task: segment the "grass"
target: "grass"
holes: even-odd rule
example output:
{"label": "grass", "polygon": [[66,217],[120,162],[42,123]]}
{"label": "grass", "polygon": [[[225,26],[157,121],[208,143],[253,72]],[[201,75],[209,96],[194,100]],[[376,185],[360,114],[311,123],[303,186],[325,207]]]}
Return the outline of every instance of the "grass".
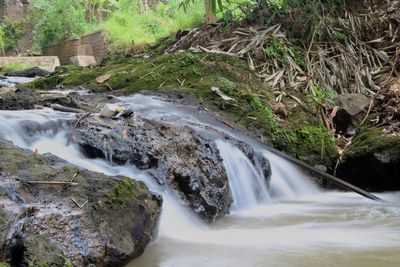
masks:
{"label": "grass", "polygon": [[185,11],[179,7],[179,0],[174,0],[167,4],[161,3],[154,9],[143,10],[135,5],[132,5],[126,8],[122,7],[112,13],[108,20],[100,24],[92,26],[91,31],[102,29],[106,30],[113,49],[120,49],[135,45],[141,45],[154,43],[161,37],[166,36],[181,29],[191,27],[202,23],[204,19],[204,12],[203,1],[197,0]]}
{"label": "grass", "polygon": [[6,73],[18,71],[23,70],[30,68],[35,67],[35,65],[23,64],[10,64],[0,67],[0,74],[4,74]]}

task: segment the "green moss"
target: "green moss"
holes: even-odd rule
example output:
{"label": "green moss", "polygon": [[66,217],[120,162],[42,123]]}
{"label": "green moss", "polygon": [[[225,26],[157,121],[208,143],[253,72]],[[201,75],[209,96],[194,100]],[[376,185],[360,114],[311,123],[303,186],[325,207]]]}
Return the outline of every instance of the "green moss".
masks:
{"label": "green moss", "polygon": [[369,131],[367,127],[363,127],[360,131],[358,135],[352,140],[352,144],[347,151],[344,158],[345,159],[349,157],[358,157],[369,154],[383,152],[395,155],[399,154],[400,148],[400,137],[388,135],[383,132],[384,128],[378,128],[370,130]]}
{"label": "green moss", "polygon": [[28,267],[61,267],[68,266],[68,264],[71,261],[65,257],[57,247],[57,245],[51,242],[43,236],[39,235],[34,235],[26,238],[26,249],[25,254],[26,254],[24,259]]}
{"label": "green moss", "polygon": [[295,137],[292,143],[291,154],[295,156],[299,159],[305,162],[310,164],[314,164],[318,162],[324,163],[328,167],[332,166],[337,156],[337,150],[336,152],[335,142],[332,136],[322,124],[320,125],[308,125],[301,128],[295,130]]}
{"label": "green moss", "polygon": [[111,191],[108,195],[107,198],[106,203],[110,204],[113,207],[117,206],[123,208],[126,202],[127,198],[136,199],[141,199],[140,195],[141,195],[140,191],[144,189],[144,185],[138,182],[134,182],[129,178],[124,178],[123,180],[113,187]]}
{"label": "green moss", "polygon": [[32,67],[36,67],[35,65],[19,64],[11,64],[7,65],[0,67],[0,74],[4,74],[6,73],[18,71],[27,69]]}
{"label": "green moss", "polygon": [[0,262],[0,267],[10,267],[10,265],[5,262]]}

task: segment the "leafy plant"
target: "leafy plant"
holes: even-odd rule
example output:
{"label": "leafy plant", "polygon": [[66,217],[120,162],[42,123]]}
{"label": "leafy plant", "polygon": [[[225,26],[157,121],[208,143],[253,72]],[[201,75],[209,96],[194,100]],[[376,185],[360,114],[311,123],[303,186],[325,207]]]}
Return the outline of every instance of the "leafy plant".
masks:
{"label": "leafy plant", "polygon": [[46,0],[35,0],[31,6],[31,12],[35,25],[33,33],[35,45],[39,48],[47,46],[53,43],[58,42],[73,37],[78,36],[83,33],[88,29],[88,24],[85,19],[85,8],[84,3],[80,0],[54,0],[50,1]]}
{"label": "leafy plant", "polygon": [[8,18],[5,18],[0,26],[0,47],[6,50],[10,50],[16,47],[17,45],[18,40],[19,40],[23,33],[23,29],[25,22],[26,21],[13,21]]}
{"label": "leafy plant", "polygon": [[166,3],[160,2],[156,9],[144,9],[138,4],[138,0],[121,0],[115,7],[115,9],[103,23],[94,26],[89,30],[95,30],[101,28],[107,29],[106,30],[113,49],[122,49],[129,46],[148,44],[156,42],[161,37],[166,36],[181,29],[191,27],[202,22],[204,14],[202,4],[202,0],[196,0],[194,4],[189,7],[186,12],[178,8],[179,4],[179,0],[172,0]]}

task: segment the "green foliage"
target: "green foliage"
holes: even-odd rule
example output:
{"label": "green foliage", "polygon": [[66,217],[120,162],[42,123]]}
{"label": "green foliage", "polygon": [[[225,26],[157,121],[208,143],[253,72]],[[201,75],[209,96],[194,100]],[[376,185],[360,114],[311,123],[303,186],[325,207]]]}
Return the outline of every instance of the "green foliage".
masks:
{"label": "green foliage", "polygon": [[35,66],[31,65],[21,64],[10,64],[8,65],[7,65],[0,67],[0,73],[5,73],[12,72],[22,70],[24,70]]}
{"label": "green foliage", "polygon": [[66,39],[80,35],[88,29],[88,25],[85,20],[85,8],[84,1],[78,0],[54,0],[50,1],[46,0],[35,0],[31,6],[31,11],[35,26],[33,33],[34,41],[37,48],[41,48]]}
{"label": "green foliage", "polygon": [[150,9],[144,10],[137,4],[137,0],[131,1],[124,0],[120,2],[118,8],[111,13],[109,18],[104,22],[93,27],[92,30],[103,28],[107,30],[108,36],[114,49],[118,49],[133,45],[140,45],[154,43],[161,37],[166,36],[181,29],[191,27],[203,21],[204,12],[201,0],[196,0],[194,4],[189,7],[186,12],[178,8],[179,2],[175,0],[165,3],[161,2],[155,9]]}
{"label": "green foliage", "polygon": [[5,262],[0,262],[0,267],[9,267],[9,265]]}
{"label": "green foliage", "polygon": [[4,50],[5,43],[4,42],[4,32],[2,28],[0,26],[0,51],[1,53],[3,49]]}
{"label": "green foliage", "polygon": [[0,26],[0,47],[6,50],[10,50],[16,47],[19,39],[22,35],[23,33],[23,29],[25,22],[26,21],[19,21],[15,22],[9,19],[10,18],[5,18]]}
{"label": "green foliage", "polygon": [[323,89],[318,87],[318,86],[315,85],[311,87],[312,91],[308,96],[312,98],[317,104],[322,105],[327,105],[334,106],[334,100],[337,96],[337,94],[334,90],[330,89]]}

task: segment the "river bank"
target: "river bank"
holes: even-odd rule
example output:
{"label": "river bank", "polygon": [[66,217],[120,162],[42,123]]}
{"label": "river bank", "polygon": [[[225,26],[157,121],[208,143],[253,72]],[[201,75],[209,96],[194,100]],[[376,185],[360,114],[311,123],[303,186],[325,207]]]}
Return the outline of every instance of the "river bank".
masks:
{"label": "river bank", "polygon": [[[120,175],[144,181],[151,191],[163,193],[164,201],[157,237],[147,248],[145,254],[127,266],[186,266],[191,263],[200,266],[236,266],[237,261],[246,266],[256,266],[267,261],[275,265],[294,264],[304,260],[312,266],[315,261],[315,253],[322,255],[317,263],[332,266],[339,261],[346,265],[362,262],[369,266],[395,266],[399,260],[396,253],[399,244],[394,237],[400,229],[396,221],[399,201],[397,194],[379,194],[386,202],[379,203],[365,199],[350,193],[325,193],[298,168],[266,151],[263,147],[229,126],[209,111],[199,108],[197,99],[176,93],[168,95],[161,92],[123,96],[110,96],[116,92],[92,93],[80,90],[76,91],[59,89],[54,91],[36,92],[38,98],[26,105],[28,109],[39,103],[50,106],[56,98],[68,98],[70,102],[59,102],[71,107],[84,109],[94,114],[90,116],[60,114],[49,109],[2,111],[2,137],[11,140],[18,145],[34,151],[29,157],[46,165],[60,167],[58,158],[49,162],[36,153],[52,153],[81,168],[113,175]],[[207,160],[206,165],[212,164],[214,171],[222,168],[225,175],[218,175],[225,183],[220,189],[226,188],[229,179],[230,200],[221,210],[227,210],[215,217],[216,221],[210,225],[204,223],[204,214],[211,214],[212,206],[206,207],[207,213],[196,203],[203,204],[218,199],[219,194],[209,194],[218,190],[201,175],[210,171],[202,167],[201,160]],[[91,199],[101,192],[107,192],[109,188],[97,179],[98,174],[93,173],[95,179],[87,182],[89,201],[81,210],[72,200],[65,200],[68,208],[90,212]],[[134,116],[123,119],[100,118],[96,115],[109,102],[125,108],[132,108]],[[131,204],[124,204],[124,209],[115,206],[120,221],[127,218],[126,210]],[[80,183],[92,176],[91,172],[82,170],[74,182]],[[21,151],[9,144],[2,146],[2,157],[13,151]],[[74,176],[75,166],[71,172],[60,172],[60,181]],[[182,175],[166,176],[164,171],[172,169],[180,171]],[[112,266],[122,265],[124,257],[120,257]],[[27,158],[20,156],[11,158],[26,162]],[[43,196],[47,196],[46,186],[41,184]],[[4,160],[10,167],[14,166],[14,160]],[[102,177],[111,183],[119,178]],[[111,266],[107,262],[95,263],[100,266]],[[6,93],[26,95],[27,91]],[[44,254],[38,252],[38,259],[45,259]],[[63,254],[66,258],[72,250],[68,249]],[[84,203],[83,197],[75,200],[80,204]],[[38,177],[47,176],[42,172],[37,172]],[[334,260],[337,254],[347,256]],[[43,102],[50,94],[52,101]],[[87,148],[88,143],[98,148]],[[210,247],[215,251],[210,258]],[[261,161],[260,154],[268,161]],[[66,197],[72,191],[64,191]],[[47,154],[42,157],[55,158]],[[138,148],[130,151],[128,147]],[[135,219],[138,211],[134,209]],[[94,183],[97,189],[92,191]],[[92,138],[85,138],[90,133]],[[71,187],[66,190],[77,190]]]}

